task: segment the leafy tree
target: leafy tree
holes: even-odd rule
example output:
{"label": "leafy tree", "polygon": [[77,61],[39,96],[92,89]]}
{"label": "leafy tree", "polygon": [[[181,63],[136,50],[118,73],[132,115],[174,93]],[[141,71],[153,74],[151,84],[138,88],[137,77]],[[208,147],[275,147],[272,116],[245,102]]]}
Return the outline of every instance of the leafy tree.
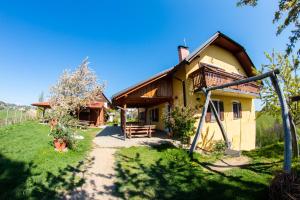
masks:
{"label": "leafy tree", "polygon": [[[271,54],[265,53],[267,59],[268,59],[269,63],[262,66],[262,73],[268,71],[273,70],[276,68],[280,69],[279,80],[281,86],[282,84],[284,95],[286,98],[289,109],[289,116],[292,123],[292,130],[294,146],[294,154],[298,154],[296,151],[296,130],[298,129],[295,127],[300,125],[300,102],[294,102],[290,100],[292,97],[300,94],[300,84],[299,69],[298,65],[299,61],[295,56],[290,57],[292,58],[287,57],[280,53],[274,53],[274,50]],[[281,113],[281,109],[278,97],[274,88],[270,80],[265,78],[263,87],[261,92],[262,96],[261,100],[262,100],[264,106],[263,111],[275,117],[279,117]]]}
{"label": "leafy tree", "polygon": [[73,73],[69,70],[65,70],[59,79],[56,85],[52,86],[50,90],[50,102],[52,110],[52,118],[56,119],[62,123],[66,117],[64,116],[73,115],[77,115],[79,119],[80,112],[104,90],[104,84],[99,84],[95,73],[89,69],[88,65],[89,65],[88,59],[85,59]]}
{"label": "leafy tree", "polygon": [[[279,23],[276,34],[278,35],[282,33],[282,31],[286,29],[287,27],[292,26],[291,34],[289,37],[289,42],[287,46],[286,52],[288,56],[292,52],[300,38],[300,23],[299,19],[300,5],[300,0],[279,0],[278,4],[278,8],[274,15],[273,22],[274,23]],[[248,5],[254,7],[258,4],[258,0],[239,0],[237,4],[239,6],[243,6]],[[300,54],[300,49],[297,49],[297,53],[299,57]]]}
{"label": "leafy tree", "polygon": [[196,121],[195,112],[193,109],[186,107],[175,107],[170,113],[166,113],[164,117],[164,123],[166,127],[170,129],[173,133],[175,137],[179,138],[181,140],[182,144],[188,144],[190,140],[190,137],[195,134],[195,129],[194,125]]}
{"label": "leafy tree", "polygon": [[38,100],[39,102],[43,102],[44,100],[44,92],[41,92]]}

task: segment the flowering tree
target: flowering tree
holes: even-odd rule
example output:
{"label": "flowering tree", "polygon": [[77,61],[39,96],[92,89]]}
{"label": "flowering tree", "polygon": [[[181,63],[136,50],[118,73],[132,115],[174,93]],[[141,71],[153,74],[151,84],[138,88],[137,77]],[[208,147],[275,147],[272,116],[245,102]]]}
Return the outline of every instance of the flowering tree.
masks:
{"label": "flowering tree", "polygon": [[83,60],[83,61],[74,72],[69,70],[65,70],[59,79],[56,85],[52,86],[50,90],[50,103],[52,110],[52,118],[54,118],[61,122],[62,122],[65,117],[69,118],[70,115],[79,117],[80,112],[90,103],[102,92],[104,88],[104,84],[99,84],[97,80],[96,74],[88,67],[89,63],[87,58]]}

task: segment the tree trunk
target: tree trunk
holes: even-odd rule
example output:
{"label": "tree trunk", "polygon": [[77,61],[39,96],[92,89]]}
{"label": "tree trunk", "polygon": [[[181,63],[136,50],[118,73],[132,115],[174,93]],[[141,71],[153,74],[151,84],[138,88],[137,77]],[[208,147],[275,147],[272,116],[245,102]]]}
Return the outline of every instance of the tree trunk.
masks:
{"label": "tree trunk", "polygon": [[292,141],[292,145],[293,157],[299,157],[299,148],[297,138],[297,131],[296,126],[293,120],[291,113],[289,111],[289,117],[291,124],[291,129]]}

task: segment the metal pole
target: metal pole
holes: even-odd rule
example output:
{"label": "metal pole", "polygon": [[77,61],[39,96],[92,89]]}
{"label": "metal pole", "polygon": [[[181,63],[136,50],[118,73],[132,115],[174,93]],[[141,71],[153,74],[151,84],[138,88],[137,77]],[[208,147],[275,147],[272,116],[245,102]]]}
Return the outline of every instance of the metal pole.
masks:
{"label": "metal pole", "polygon": [[200,119],[196,133],[196,134],[193,141],[189,152],[189,153],[191,157],[193,153],[196,148],[197,143],[201,135],[201,131],[203,126],[205,117],[207,112],[208,107],[211,94],[211,93],[209,90],[207,93],[204,87],[202,90],[206,95],[206,99],[202,110],[202,114]]}
{"label": "metal pole", "polygon": [[285,171],[289,173],[291,172],[292,152],[291,133],[289,116],[288,113],[289,113],[287,103],[285,97],[281,88],[279,85],[277,76],[275,75],[277,74],[272,74],[271,76],[271,80],[277,94],[278,94],[279,100],[281,107],[282,118],[283,122],[284,134],[284,167],[283,165],[284,171]]}
{"label": "metal pole", "polygon": [[211,107],[214,115],[219,126],[224,140],[226,144],[226,147],[228,148],[232,147],[231,146],[228,139],[227,134],[220,119],[217,111],[212,101],[213,100],[209,100],[209,104]]}

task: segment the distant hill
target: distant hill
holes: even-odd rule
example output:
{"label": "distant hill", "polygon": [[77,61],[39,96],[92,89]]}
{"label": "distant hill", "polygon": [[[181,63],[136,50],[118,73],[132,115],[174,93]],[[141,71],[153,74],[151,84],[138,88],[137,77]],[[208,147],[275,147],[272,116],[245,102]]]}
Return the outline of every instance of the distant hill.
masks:
{"label": "distant hill", "polygon": [[12,103],[8,103],[0,100],[0,110],[6,109],[9,108],[15,109],[19,109],[23,108],[24,109],[28,109],[32,108],[31,106],[21,105],[14,104]]}

